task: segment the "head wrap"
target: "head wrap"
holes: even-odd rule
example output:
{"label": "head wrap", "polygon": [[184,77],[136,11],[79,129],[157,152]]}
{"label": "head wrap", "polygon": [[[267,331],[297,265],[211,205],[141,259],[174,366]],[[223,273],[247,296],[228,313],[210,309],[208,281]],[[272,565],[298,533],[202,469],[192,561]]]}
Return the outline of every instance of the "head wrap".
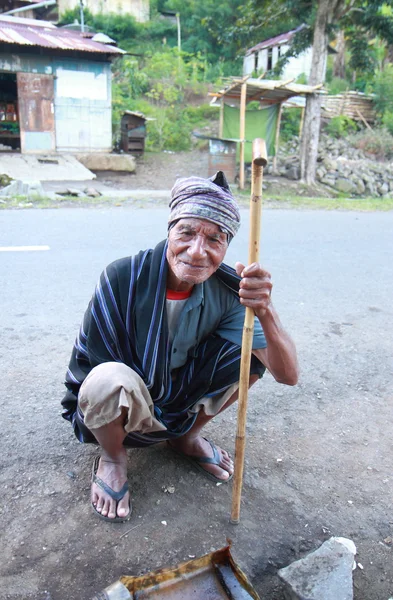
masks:
{"label": "head wrap", "polygon": [[223,171],[219,171],[212,178],[208,179],[197,177],[182,178],[177,180],[171,192],[171,201],[169,205],[171,210],[168,221],[169,229],[177,221],[183,218],[196,218],[205,219],[216,224],[229,235],[229,242],[239,229],[240,223],[240,217],[239,208],[231,192]]}

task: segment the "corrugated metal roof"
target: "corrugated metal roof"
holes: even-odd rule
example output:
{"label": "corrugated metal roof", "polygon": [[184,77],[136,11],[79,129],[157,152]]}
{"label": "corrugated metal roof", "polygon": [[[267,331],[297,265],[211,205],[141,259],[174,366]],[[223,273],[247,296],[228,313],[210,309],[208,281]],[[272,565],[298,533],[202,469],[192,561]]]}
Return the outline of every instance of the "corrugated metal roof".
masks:
{"label": "corrugated metal roof", "polygon": [[265,40],[259,43],[253,47],[247,50],[246,55],[248,55],[260,50],[282,44],[290,41],[296,33],[305,27],[304,24],[294,29],[283,33],[271,38]]}
{"label": "corrugated metal roof", "polygon": [[118,48],[113,46],[88,39],[83,33],[55,27],[53,24],[43,21],[2,16],[0,14],[0,42],[22,46],[32,46],[56,49],[106,54],[123,54],[126,52]]}
{"label": "corrugated metal roof", "polygon": [[254,100],[259,101],[264,104],[272,104],[284,102],[291,97],[306,94],[324,94],[325,90],[321,89],[322,85],[312,86],[293,83],[293,80],[284,81],[274,80],[254,79],[247,76],[243,78],[233,77],[225,88],[217,92],[211,92],[208,96],[213,96],[217,99],[223,98],[227,100],[232,100],[235,102],[240,102],[242,85],[246,83],[246,103]]}

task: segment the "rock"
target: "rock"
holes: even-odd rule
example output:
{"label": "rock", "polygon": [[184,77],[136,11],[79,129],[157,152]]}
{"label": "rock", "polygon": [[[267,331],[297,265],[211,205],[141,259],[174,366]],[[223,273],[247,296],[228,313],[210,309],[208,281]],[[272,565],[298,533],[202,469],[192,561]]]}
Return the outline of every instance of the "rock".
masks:
{"label": "rock", "polygon": [[0,188],[3,187],[9,186],[13,180],[9,175],[5,174],[0,174]]}
{"label": "rock", "polygon": [[71,188],[67,188],[67,195],[72,196],[80,197],[84,197],[85,195],[83,191],[76,189],[78,188],[73,188],[69,187]]}
{"label": "rock", "polygon": [[96,188],[89,187],[84,190],[86,196],[91,197],[100,197],[101,195],[102,194],[95,189]]}
{"label": "rock", "polygon": [[338,162],[328,157],[324,159],[324,165],[328,172],[329,171],[337,171],[338,167]]}
{"label": "rock", "polygon": [[292,165],[291,167],[286,170],[285,177],[292,180],[296,180],[300,179],[300,170],[299,166],[295,165]]}
{"label": "rock", "polygon": [[336,178],[332,175],[326,175],[320,182],[331,187],[335,187]]}
{"label": "rock", "polygon": [[278,571],[279,578],[286,584],[289,600],[353,600],[353,594],[352,573],[356,548],[352,541],[344,538],[337,538],[333,537],[324,543],[315,551],[305,557]]}
{"label": "rock", "polygon": [[77,159],[87,168],[92,171],[119,171],[134,172],[136,169],[136,162],[134,157],[129,154],[99,153],[90,153],[86,154],[77,154]]}
{"label": "rock", "polygon": [[389,191],[389,185],[387,182],[383,182],[379,187],[380,188],[377,188],[380,195],[386,195]]}
{"label": "rock", "polygon": [[368,181],[365,186],[367,191],[369,192],[371,196],[377,196],[378,194],[376,190],[373,182],[369,181]]}
{"label": "rock", "polygon": [[335,183],[335,188],[339,191],[345,193],[351,193],[355,190],[355,186],[351,180],[347,178],[343,177],[338,177]]}
{"label": "rock", "polygon": [[359,178],[355,183],[356,188],[356,192],[357,194],[362,195],[365,191],[365,186],[362,179]]}
{"label": "rock", "polygon": [[317,168],[316,173],[318,179],[321,180],[325,176],[327,172],[325,168],[322,166],[321,166]]}
{"label": "rock", "polygon": [[31,181],[13,180],[11,184],[7,186],[0,190],[0,196],[7,197],[13,197],[20,196],[27,197],[30,199],[40,198],[45,197],[45,193],[43,189],[42,185],[40,181]]}

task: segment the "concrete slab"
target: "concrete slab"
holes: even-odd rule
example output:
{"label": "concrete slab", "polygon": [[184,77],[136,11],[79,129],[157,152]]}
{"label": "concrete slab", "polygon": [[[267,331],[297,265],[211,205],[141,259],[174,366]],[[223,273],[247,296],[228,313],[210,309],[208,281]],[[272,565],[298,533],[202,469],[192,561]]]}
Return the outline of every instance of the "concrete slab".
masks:
{"label": "concrete slab", "polygon": [[82,181],[72,182],[71,180],[64,181],[51,181],[43,182],[43,187],[46,192],[54,192],[60,194],[65,194],[67,189],[71,187],[81,192],[85,192],[87,188],[93,188],[99,192],[103,197],[110,198],[124,199],[125,198],[141,199],[162,200],[169,202],[171,195],[171,190],[169,189],[156,190],[142,189],[115,189],[109,185],[107,185],[101,181],[96,181],[92,184],[88,181]]}
{"label": "concrete slab", "polygon": [[131,173],[136,171],[136,161],[133,155],[127,154],[101,153],[87,153],[79,154],[78,152],[77,156],[78,160],[87,168],[93,171],[104,171],[127,172]]}
{"label": "concrete slab", "polygon": [[291,600],[353,600],[352,573],[356,551],[355,544],[349,539],[338,537],[332,537],[321,545],[316,551],[278,571],[278,575],[286,585],[286,599]]}
{"label": "concrete slab", "polygon": [[62,180],[75,181],[91,181],[97,176],[79,162],[75,156],[67,154],[30,155],[14,153],[6,153],[0,152],[0,174],[6,174],[15,179],[25,181],[35,180],[44,181]]}

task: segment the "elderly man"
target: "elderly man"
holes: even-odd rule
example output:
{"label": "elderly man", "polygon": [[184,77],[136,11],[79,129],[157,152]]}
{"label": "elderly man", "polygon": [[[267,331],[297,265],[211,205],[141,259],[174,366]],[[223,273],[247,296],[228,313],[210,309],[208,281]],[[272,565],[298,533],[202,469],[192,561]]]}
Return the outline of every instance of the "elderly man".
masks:
{"label": "elderly man", "polygon": [[127,478],[127,447],[141,447],[166,440],[173,450],[185,457],[213,481],[226,482],[233,476],[233,463],[228,453],[201,435],[202,428],[217,414],[229,407],[237,398],[242,334],[245,306],[255,310],[255,327],[250,376],[250,386],[268,369],[278,382],[293,385],[297,382],[298,368],[294,344],[283,328],[271,301],[271,275],[257,263],[246,266],[236,262],[236,271],[222,263],[226,250],[240,223],[239,210],[223,174],[219,172],[212,180],[193,177],[177,181],[172,191],[168,238],[153,249],[140,252],[137,256],[120,259],[108,266],[102,274],[86,313],[74,346],[66,379],[67,392],[62,402],[64,418],[72,422],[76,436],[82,442],[99,443],[102,452],[93,463],[91,499],[92,506],[97,515],[110,522],[126,521],[132,513]]}

